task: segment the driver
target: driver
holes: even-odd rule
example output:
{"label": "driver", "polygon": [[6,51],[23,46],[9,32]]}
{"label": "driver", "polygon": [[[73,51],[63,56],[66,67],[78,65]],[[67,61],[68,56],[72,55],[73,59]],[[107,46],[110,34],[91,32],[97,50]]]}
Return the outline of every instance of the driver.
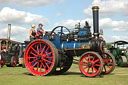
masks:
{"label": "driver", "polygon": [[109,49],[111,53],[112,53],[115,48],[114,47],[113,45],[110,49]]}
{"label": "driver", "polygon": [[43,25],[41,22],[38,26],[37,30],[38,38],[41,39],[43,38],[43,33],[44,33],[46,32],[42,29]]}

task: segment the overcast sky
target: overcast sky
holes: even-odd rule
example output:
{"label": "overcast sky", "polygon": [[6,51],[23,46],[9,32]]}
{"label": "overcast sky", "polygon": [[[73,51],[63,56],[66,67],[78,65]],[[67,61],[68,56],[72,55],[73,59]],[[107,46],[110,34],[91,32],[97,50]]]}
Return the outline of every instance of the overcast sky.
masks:
{"label": "overcast sky", "polygon": [[128,41],[128,0],[0,0],[0,38],[6,38],[7,34],[7,28],[8,24],[12,24],[11,37],[11,39],[23,42],[25,40],[29,38],[29,31],[31,27],[31,24],[35,24],[37,29],[37,27],[39,23],[43,23],[44,25],[43,29],[46,30],[52,30],[55,26],[62,25],[63,25],[69,28],[70,29],[74,28],[75,24],[81,22],[81,25],[84,26],[84,22],[88,20],[92,28],[91,29],[93,28],[92,23],[92,9],[91,11],[92,6],[99,6],[100,8],[100,29],[103,29],[104,35],[103,34],[104,39],[108,42],[111,42],[119,40],[124,40]]}

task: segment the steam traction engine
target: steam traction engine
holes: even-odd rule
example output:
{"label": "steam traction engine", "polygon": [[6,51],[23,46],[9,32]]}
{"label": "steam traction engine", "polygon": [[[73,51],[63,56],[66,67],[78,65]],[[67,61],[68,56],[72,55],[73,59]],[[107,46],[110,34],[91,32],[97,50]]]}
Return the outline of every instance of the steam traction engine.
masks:
{"label": "steam traction engine", "polygon": [[85,24],[87,24],[82,28],[78,25],[75,30],[77,31],[70,32],[70,31],[67,27],[61,26],[56,27],[49,33],[45,33],[45,37],[44,35],[43,39],[37,39],[31,42],[27,43],[26,43],[25,60],[25,64],[28,70],[34,75],[44,75],[57,74],[61,74],[65,72],[71,67],[73,60],[73,56],[81,56],[79,62],[79,68],[81,72],[82,73],[86,76],[90,77],[94,77],[99,75],[102,73],[108,74],[109,73],[113,71],[115,67],[115,59],[112,54],[109,53],[104,51],[105,40],[104,42],[103,38],[99,38],[99,27],[98,22],[99,24],[98,13],[99,7],[95,6],[92,8],[93,12],[93,21],[94,31],[93,35],[90,31],[90,27],[87,21]]}
{"label": "steam traction engine", "polygon": [[5,64],[7,67],[16,67],[17,64],[19,60],[19,55],[18,57],[19,53],[19,50],[20,46],[18,46],[22,43],[14,41],[13,41],[9,39],[0,39],[0,42],[1,46],[0,44],[1,49],[0,47],[1,51],[0,49],[1,52],[0,56],[1,54],[1,66],[2,68]]}
{"label": "steam traction engine", "polygon": [[2,68],[5,64],[7,67],[16,67],[17,63],[19,63],[19,54],[21,42],[14,41],[10,39],[11,29],[11,24],[8,24],[8,34],[7,38],[1,38],[0,41],[0,56],[1,58],[0,63]]}

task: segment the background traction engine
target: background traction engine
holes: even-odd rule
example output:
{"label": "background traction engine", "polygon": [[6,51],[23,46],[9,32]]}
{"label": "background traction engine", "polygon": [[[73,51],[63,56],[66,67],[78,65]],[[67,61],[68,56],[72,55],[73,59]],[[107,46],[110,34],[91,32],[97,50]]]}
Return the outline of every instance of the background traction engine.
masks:
{"label": "background traction engine", "polygon": [[126,66],[128,66],[128,50],[127,45],[128,47],[128,42],[124,41],[117,41],[113,43],[115,45],[111,47],[113,48],[110,48],[110,52],[112,53],[115,58],[116,62],[117,65],[121,67]]}
{"label": "background traction engine", "polygon": [[75,31],[71,32],[70,31],[67,27],[62,26],[58,26],[54,28],[51,32],[46,33],[43,39],[37,39],[31,42],[25,42],[26,46],[25,57],[25,64],[27,68],[32,74],[37,75],[44,75],[57,74],[61,74],[65,72],[71,67],[73,60],[73,56],[80,56],[79,64],[79,68],[82,74],[83,73],[85,76],[90,77],[94,77],[99,75],[102,73],[108,74],[109,73],[113,71],[115,67],[115,59],[112,54],[109,53],[104,51],[104,49],[105,41],[101,38],[99,38],[99,24],[98,13],[99,7],[95,6],[92,8],[93,12],[93,21],[94,31],[93,35],[90,31],[90,27],[88,23],[89,22],[86,22],[84,27],[82,27],[81,29],[80,24],[76,26]]}
{"label": "background traction engine", "polygon": [[8,24],[8,34],[7,38],[0,38],[0,56],[1,58],[0,63],[2,68],[5,64],[7,67],[16,67],[16,66],[19,62],[19,54],[21,43],[21,42],[14,41],[10,39],[11,31],[11,24]]}
{"label": "background traction engine", "polygon": [[3,67],[5,65],[8,67],[16,67],[17,64],[19,59],[18,57],[19,53],[19,50],[20,46],[19,48],[20,42],[13,41],[9,39],[0,39],[1,43],[1,47],[0,45],[1,49],[1,51],[2,51],[0,55],[1,55],[1,66]]}

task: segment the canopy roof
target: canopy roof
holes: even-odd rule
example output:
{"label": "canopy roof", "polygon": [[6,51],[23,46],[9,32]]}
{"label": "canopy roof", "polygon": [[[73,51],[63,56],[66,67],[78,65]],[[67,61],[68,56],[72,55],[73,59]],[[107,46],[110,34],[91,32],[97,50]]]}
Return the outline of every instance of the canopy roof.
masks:
{"label": "canopy roof", "polygon": [[128,42],[126,41],[117,41],[113,43],[119,45],[128,44]]}

